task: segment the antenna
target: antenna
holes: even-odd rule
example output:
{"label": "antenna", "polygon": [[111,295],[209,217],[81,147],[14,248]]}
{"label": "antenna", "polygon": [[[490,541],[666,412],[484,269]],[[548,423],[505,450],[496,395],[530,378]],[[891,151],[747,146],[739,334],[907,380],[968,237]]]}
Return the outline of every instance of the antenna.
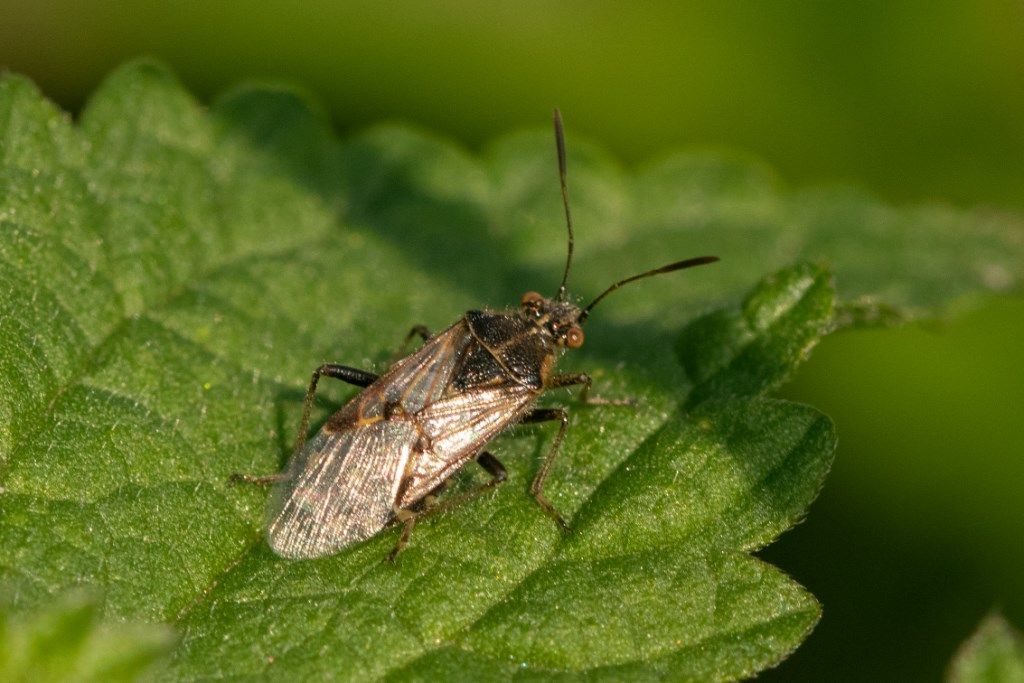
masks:
{"label": "antenna", "polygon": [[567,180],[567,169],[563,122],[559,109],[555,108],[553,114],[553,119],[559,170],[559,177],[568,233],[568,248],[565,268],[557,296],[558,301],[566,300],[566,285],[574,249],[574,239],[573,224],[570,210]]}
{"label": "antenna", "polygon": [[610,286],[582,310],[577,319],[577,323],[583,323],[588,317],[591,309],[608,295],[620,287],[628,283],[656,275],[716,262],[720,258],[716,256],[702,256],[673,263],[626,278],[615,283]]}

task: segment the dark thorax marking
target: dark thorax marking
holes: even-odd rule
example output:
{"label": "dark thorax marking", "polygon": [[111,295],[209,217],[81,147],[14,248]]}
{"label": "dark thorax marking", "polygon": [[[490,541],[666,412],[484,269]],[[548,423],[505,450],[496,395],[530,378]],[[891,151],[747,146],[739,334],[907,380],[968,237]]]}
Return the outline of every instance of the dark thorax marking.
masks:
{"label": "dark thorax marking", "polygon": [[[539,393],[543,389],[544,383],[539,368],[552,352],[545,344],[533,325],[514,314],[479,311],[466,312],[465,318],[468,330],[474,339],[503,373],[505,377],[535,393]],[[486,385],[490,382],[483,382],[475,386]],[[464,371],[458,373],[461,380]]]}

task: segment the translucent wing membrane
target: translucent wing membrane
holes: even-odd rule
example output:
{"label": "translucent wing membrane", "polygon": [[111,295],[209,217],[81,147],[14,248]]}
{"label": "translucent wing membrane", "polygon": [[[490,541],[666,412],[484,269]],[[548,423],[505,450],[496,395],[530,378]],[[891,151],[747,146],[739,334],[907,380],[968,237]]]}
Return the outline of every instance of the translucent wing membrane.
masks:
{"label": "translucent wing membrane", "polygon": [[380,388],[380,394],[368,390],[358,398],[360,415],[366,417],[382,414],[384,404],[400,406],[404,414],[415,414],[443,395],[459,366],[459,362],[471,339],[464,321],[460,321],[430,340],[414,353],[403,359],[384,374],[372,388]]}
{"label": "translucent wing membrane", "polygon": [[347,545],[368,538],[383,528],[391,517],[399,483],[410,454],[415,431],[408,422],[380,420],[371,424],[338,432],[321,432],[309,441],[289,466],[287,479],[277,485],[271,500],[267,536],[270,547],[281,556],[292,558],[309,558],[330,554]]}
{"label": "translucent wing membrane", "polygon": [[454,473],[500,432],[518,419],[535,401],[537,393],[516,383],[510,382],[493,388],[471,390],[451,395],[428,406],[416,417],[420,427],[428,437],[429,448],[417,455],[411,474],[411,480],[400,503],[403,507],[411,504],[428,493]]}

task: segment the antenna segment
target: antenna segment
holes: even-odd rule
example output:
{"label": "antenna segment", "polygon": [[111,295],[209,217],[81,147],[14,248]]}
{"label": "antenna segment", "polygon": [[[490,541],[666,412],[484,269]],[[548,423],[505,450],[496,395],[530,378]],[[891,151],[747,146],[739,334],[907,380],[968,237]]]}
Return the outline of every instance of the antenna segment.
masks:
{"label": "antenna segment", "polygon": [[562,279],[557,296],[557,300],[564,301],[566,297],[566,286],[574,249],[574,238],[573,223],[570,210],[567,180],[567,165],[563,123],[559,108],[554,108],[553,119],[559,170],[559,177],[568,235],[568,243],[566,263]]}

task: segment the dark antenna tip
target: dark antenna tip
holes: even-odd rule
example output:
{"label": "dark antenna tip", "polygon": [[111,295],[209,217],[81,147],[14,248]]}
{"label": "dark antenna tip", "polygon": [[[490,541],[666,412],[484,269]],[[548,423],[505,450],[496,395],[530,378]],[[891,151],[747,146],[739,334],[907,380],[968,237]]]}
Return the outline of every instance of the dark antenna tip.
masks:
{"label": "dark antenna tip", "polygon": [[573,224],[570,210],[567,180],[567,172],[566,151],[562,118],[559,110],[556,106],[553,112],[553,120],[558,161],[560,185],[567,226],[568,238],[567,258],[562,280],[557,295],[557,300],[566,300],[566,286],[574,249],[574,239]]}
{"label": "dark antenna tip", "polygon": [[628,283],[656,275],[712,263],[721,260],[716,256],[701,256],[672,263],[626,278],[615,283],[610,286],[583,309],[577,319],[580,324],[587,319],[592,308],[608,295],[620,287]]}

